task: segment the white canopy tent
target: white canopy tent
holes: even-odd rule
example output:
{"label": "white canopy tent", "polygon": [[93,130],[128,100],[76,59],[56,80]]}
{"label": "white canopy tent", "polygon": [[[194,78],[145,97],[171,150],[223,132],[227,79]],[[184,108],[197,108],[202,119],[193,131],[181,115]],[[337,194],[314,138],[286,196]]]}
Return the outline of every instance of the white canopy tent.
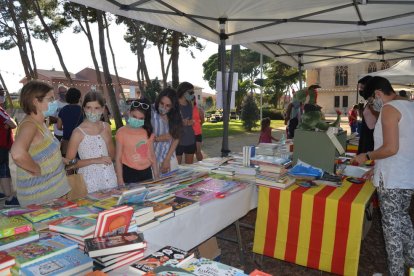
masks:
{"label": "white canopy tent", "polygon": [[[411,87],[414,83],[414,60],[402,60],[391,67],[387,69],[367,74],[366,75],[375,76],[380,76],[386,78],[393,84],[406,85],[410,85]],[[364,76],[363,74],[360,78]]]}
{"label": "white canopy tent", "polygon": [[[414,35],[414,0],[398,1],[374,0],[315,0],[309,1],[297,0],[158,0],[71,0],[71,1],[108,12],[182,32],[221,44],[221,64],[225,64],[225,44],[240,44],[294,66],[309,68],[337,63],[340,57],[340,63],[360,62],[364,59],[372,60],[399,59],[414,55],[413,47]],[[228,123],[227,119],[230,87],[225,91],[225,71],[223,66],[223,81],[224,127],[222,152],[228,151]],[[392,51],[388,50],[388,42],[396,45]],[[354,45],[359,45],[356,50],[349,49]],[[319,47],[323,54],[316,52]],[[384,43],[384,39],[391,39]]]}

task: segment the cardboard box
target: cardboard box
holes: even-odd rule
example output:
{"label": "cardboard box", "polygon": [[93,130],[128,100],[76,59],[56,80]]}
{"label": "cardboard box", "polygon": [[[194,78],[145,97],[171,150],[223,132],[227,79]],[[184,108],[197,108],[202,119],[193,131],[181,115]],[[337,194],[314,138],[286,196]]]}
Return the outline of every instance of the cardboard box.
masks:
{"label": "cardboard box", "polygon": [[218,246],[217,239],[214,237],[211,238],[200,245],[197,247],[199,257],[203,257],[209,259],[217,261],[219,261],[221,254],[221,250]]}

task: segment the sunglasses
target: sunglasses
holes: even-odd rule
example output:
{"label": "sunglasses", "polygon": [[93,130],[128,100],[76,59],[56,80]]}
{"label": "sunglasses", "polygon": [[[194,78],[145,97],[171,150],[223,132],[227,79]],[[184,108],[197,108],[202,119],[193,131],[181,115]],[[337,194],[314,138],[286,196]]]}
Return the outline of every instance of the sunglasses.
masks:
{"label": "sunglasses", "polygon": [[150,106],[148,104],[137,101],[133,101],[131,104],[131,107],[137,108],[141,107],[144,110],[148,110],[148,109]]}

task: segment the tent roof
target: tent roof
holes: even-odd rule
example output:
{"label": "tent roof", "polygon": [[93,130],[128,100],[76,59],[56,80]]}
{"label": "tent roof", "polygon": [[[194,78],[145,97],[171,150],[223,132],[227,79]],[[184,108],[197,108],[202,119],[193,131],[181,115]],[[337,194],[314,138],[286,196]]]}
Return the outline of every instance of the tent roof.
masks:
{"label": "tent roof", "polygon": [[[337,57],[340,56],[343,63],[359,62],[363,59],[370,60],[393,59],[399,59],[414,55],[414,51],[409,52],[407,44],[411,44],[414,40],[414,0],[398,1],[376,0],[315,0],[309,1],[295,0],[163,0],[71,0],[71,1],[116,14],[189,34],[219,43],[220,39],[220,21],[225,21],[226,44],[240,44],[280,60],[285,63],[297,66],[297,54],[303,51],[302,62],[306,68],[317,67],[338,63]],[[380,43],[376,40],[378,36],[393,39],[382,43],[385,47],[381,48]],[[412,34],[407,41],[396,41],[400,35]],[[393,52],[400,51],[394,55],[387,51],[385,55],[377,55],[377,51],[386,51],[391,48]],[[316,47],[330,47],[324,51],[316,51]],[[347,43],[359,43],[351,46]],[[357,52],[351,48],[357,48]]]}
{"label": "tent roof", "polygon": [[[414,60],[402,60],[391,67],[387,69],[367,74],[367,75],[374,76],[379,76],[387,78],[392,84],[410,85],[414,84]],[[366,75],[361,75],[363,76],[359,76],[360,78]]]}

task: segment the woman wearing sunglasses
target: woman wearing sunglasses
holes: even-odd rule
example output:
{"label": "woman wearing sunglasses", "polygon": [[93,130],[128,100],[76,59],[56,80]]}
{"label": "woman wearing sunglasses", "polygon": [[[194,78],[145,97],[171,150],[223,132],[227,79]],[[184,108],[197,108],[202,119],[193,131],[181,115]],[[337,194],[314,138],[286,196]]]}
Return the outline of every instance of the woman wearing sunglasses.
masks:
{"label": "woman wearing sunglasses", "polygon": [[182,162],[182,155],[185,154],[185,164],[192,164],[193,162],[194,155],[196,151],[196,145],[195,134],[193,128],[194,121],[193,118],[193,106],[192,102],[194,99],[194,87],[191,83],[187,82],[183,82],[178,86],[177,91],[177,95],[179,99],[180,109],[182,119],[183,129],[181,133],[180,139],[176,151],[177,159],[179,164],[183,163]]}
{"label": "woman wearing sunglasses", "polygon": [[115,160],[118,183],[121,186],[126,184],[139,182],[154,178],[155,179],[159,178],[158,168],[154,152],[154,134],[152,133],[151,118],[151,110],[149,102],[144,99],[139,99],[131,102],[128,116],[127,125],[117,130],[116,137],[116,156]]}

